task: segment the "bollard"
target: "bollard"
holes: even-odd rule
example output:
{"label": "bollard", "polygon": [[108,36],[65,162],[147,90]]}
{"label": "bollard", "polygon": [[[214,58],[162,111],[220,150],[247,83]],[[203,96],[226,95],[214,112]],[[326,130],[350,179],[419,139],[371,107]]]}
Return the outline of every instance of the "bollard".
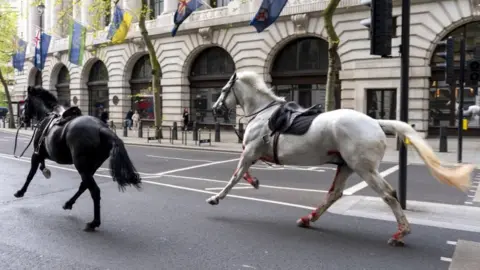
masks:
{"label": "bollard", "polygon": [[445,126],[441,126],[439,132],[439,152],[448,152],[448,146],[447,133],[447,129]]}
{"label": "bollard", "polygon": [[176,120],[173,124],[172,135],[171,133],[172,138],[170,139],[174,140],[178,140],[178,126]]}
{"label": "bollard", "polygon": [[139,138],[143,138],[143,121],[139,121],[138,136]]}
{"label": "bollard", "polygon": [[194,122],[193,123],[193,135],[192,133],[193,137],[192,135],[194,141],[197,141],[198,139],[198,130],[196,121]]}
{"label": "bollard", "polygon": [[217,122],[215,124],[215,142],[219,142],[221,141],[220,132],[220,124],[221,123]]}
{"label": "bollard", "polygon": [[243,139],[244,131],[243,123],[240,123],[239,121],[239,128],[238,132],[239,134],[238,143],[242,143]]}
{"label": "bollard", "polygon": [[127,123],[128,122],[124,121],[123,135],[124,137],[128,137],[128,130]]}

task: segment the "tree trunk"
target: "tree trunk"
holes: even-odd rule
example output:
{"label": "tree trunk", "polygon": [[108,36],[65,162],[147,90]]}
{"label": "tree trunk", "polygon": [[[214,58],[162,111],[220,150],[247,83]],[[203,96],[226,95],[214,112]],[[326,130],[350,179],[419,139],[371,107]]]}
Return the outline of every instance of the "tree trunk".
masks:
{"label": "tree trunk", "polygon": [[15,128],[14,117],[13,112],[13,108],[10,95],[8,88],[8,85],[4,77],[3,76],[2,70],[0,68],[0,80],[4,88],[7,101],[8,105],[9,115],[9,119],[8,128]]}
{"label": "tree trunk", "polygon": [[330,111],[335,109],[335,87],[337,83],[338,77],[337,62],[337,51],[340,40],[334,28],[332,20],[333,14],[341,0],[330,0],[330,1],[324,13],[324,22],[328,37],[328,68],[326,90],[325,111]]}
{"label": "tree trunk", "polygon": [[155,126],[157,131],[156,136],[157,138],[161,136],[162,116],[162,102],[160,90],[160,65],[156,56],[155,48],[154,47],[145,25],[146,18],[148,7],[148,0],[142,0],[142,9],[140,13],[139,24],[140,31],[148,51],[151,65],[152,69],[152,90],[154,98],[154,104]]}

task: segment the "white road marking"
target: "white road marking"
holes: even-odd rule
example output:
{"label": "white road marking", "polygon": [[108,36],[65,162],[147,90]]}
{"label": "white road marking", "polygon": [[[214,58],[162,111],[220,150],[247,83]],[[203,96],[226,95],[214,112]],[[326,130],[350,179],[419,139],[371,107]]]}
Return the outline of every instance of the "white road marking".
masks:
{"label": "white road marking", "polygon": [[457,245],[457,242],[455,241],[447,241],[447,244],[452,245]]}
{"label": "white road marking", "polygon": [[469,201],[465,202],[465,204],[470,205],[474,204],[471,202],[467,202]]}
{"label": "white road marking", "polygon": [[440,257],[440,260],[443,261],[448,262],[452,262],[452,259],[450,258],[444,257]]}
{"label": "white road marking", "polygon": [[[297,191],[312,192],[322,193],[326,193],[329,191],[324,190],[304,189],[300,188],[286,187],[280,186],[264,185],[260,183],[260,187],[263,188],[267,188],[285,190]],[[224,183],[228,183],[228,181],[211,179],[203,178],[192,177],[175,175],[165,175],[168,177],[186,179],[191,180],[204,181],[211,182]],[[249,184],[243,183],[239,183],[236,185],[245,185],[252,186]]]}
{"label": "white road marking", "polygon": [[[364,181],[361,182],[343,191],[345,192],[342,192],[346,195],[352,195],[368,186],[368,184]],[[381,177],[385,177],[393,173],[399,169],[399,166],[397,165],[394,166],[382,172],[380,172]]]}
{"label": "white road marking", "polygon": [[193,159],[189,159],[173,157],[163,156],[149,155],[145,155],[148,157],[163,159],[181,160],[186,161],[203,162],[214,162],[216,161],[209,160]]}
{"label": "white road marking", "polygon": [[466,195],[470,198],[474,198],[476,196],[472,195]]}
{"label": "white road marking", "polygon": [[[294,204],[283,202],[271,200],[260,199],[252,197],[234,195],[232,194],[228,194],[227,197],[255,201],[267,203],[280,205],[293,207],[303,209],[310,210],[314,210],[317,208],[302,205]],[[143,182],[155,185],[168,187],[178,189],[191,191],[195,192],[215,195],[218,193],[209,191],[181,186],[150,181],[146,180],[148,181],[143,181]]]}
{"label": "white road marking", "polygon": [[10,140],[4,139],[0,139],[0,141],[6,142]]}
{"label": "white road marking", "polygon": [[[248,187],[250,186],[245,186],[243,187],[234,187],[231,189],[255,189],[252,186]],[[223,187],[215,187],[211,188],[205,188],[205,190],[221,190],[225,188]]]}
{"label": "white road marking", "polygon": [[204,167],[210,166],[218,164],[228,163],[229,162],[237,161],[240,159],[239,158],[233,159],[232,159],[220,161],[212,162],[198,165],[181,168],[163,172],[155,174],[160,176],[178,172],[194,169]]}

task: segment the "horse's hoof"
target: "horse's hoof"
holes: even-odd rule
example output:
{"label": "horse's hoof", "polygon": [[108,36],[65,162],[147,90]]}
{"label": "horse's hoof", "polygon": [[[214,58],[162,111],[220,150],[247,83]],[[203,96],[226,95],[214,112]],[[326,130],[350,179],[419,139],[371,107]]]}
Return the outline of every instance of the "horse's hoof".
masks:
{"label": "horse's hoof", "polygon": [[46,169],[42,170],[42,172],[45,178],[48,179],[51,177],[51,172],[48,168],[44,168]]}
{"label": "horse's hoof", "polygon": [[24,192],[23,192],[20,190],[18,191],[13,195],[17,198],[20,198],[24,196]]}
{"label": "horse's hoof", "polygon": [[219,203],[219,198],[214,197],[210,197],[210,198],[206,200],[208,204],[209,203],[211,205],[218,205]]}
{"label": "horse's hoof", "polygon": [[252,185],[255,189],[259,189],[259,181],[255,176],[253,183],[252,181]]}
{"label": "horse's hoof", "polygon": [[298,226],[304,228],[310,228],[310,221],[308,219],[304,218],[300,218],[296,221],[297,225]]}
{"label": "horse's hoof", "polygon": [[388,244],[391,246],[397,247],[401,247],[405,246],[405,244],[403,240],[400,240],[392,238],[390,240],[389,238]]}
{"label": "horse's hoof", "polygon": [[100,223],[98,222],[91,222],[87,223],[85,228],[84,231],[89,232],[94,232],[96,228],[100,226]]}
{"label": "horse's hoof", "polygon": [[74,205],[68,202],[67,202],[63,205],[63,209],[66,210],[71,210],[73,206]]}

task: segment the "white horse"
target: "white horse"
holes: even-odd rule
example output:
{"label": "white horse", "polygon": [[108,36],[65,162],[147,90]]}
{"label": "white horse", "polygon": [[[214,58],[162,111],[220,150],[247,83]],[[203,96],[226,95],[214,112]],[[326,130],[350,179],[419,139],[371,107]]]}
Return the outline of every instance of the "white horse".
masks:
{"label": "white horse", "polygon": [[[463,115],[471,119],[476,116],[479,116],[480,118],[480,106],[476,105],[470,105],[467,110],[463,110]],[[457,116],[460,106],[459,102],[456,102],[455,113]],[[450,101],[449,100],[446,104],[447,106],[450,105]]]}
{"label": "white horse", "polygon": [[404,244],[403,240],[404,236],[410,233],[410,226],[396,197],[396,192],[383,178],[379,173],[378,168],[387,147],[386,135],[382,127],[397,133],[409,139],[428,167],[431,173],[437,180],[454,186],[464,191],[470,186],[471,176],[474,165],[462,165],[456,168],[449,168],[443,167],[431,148],[410,125],[400,121],[390,120],[376,120],[362,113],[348,109],[341,109],[322,113],[315,117],[308,130],[304,135],[296,135],[282,134],[272,138],[268,123],[271,116],[281,105],[285,103],[285,99],[275,95],[259,75],[253,72],[246,71],[235,73],[223,88],[219,97],[213,106],[214,112],[223,109],[235,109],[236,104],[240,105],[247,117],[252,117],[245,130],[243,141],[243,151],[235,172],[226,186],[217,194],[207,199],[208,204],[217,205],[243,177],[248,178],[248,169],[258,160],[269,161],[276,160],[276,164],[289,165],[317,166],[328,163],[338,164],[337,172],[325,201],[314,211],[296,221],[299,226],[306,227],[316,220],[337,200],[341,197],[348,177],[355,172],[390,206],[396,218],[398,225],[398,230],[388,242],[390,245],[399,246]]}

